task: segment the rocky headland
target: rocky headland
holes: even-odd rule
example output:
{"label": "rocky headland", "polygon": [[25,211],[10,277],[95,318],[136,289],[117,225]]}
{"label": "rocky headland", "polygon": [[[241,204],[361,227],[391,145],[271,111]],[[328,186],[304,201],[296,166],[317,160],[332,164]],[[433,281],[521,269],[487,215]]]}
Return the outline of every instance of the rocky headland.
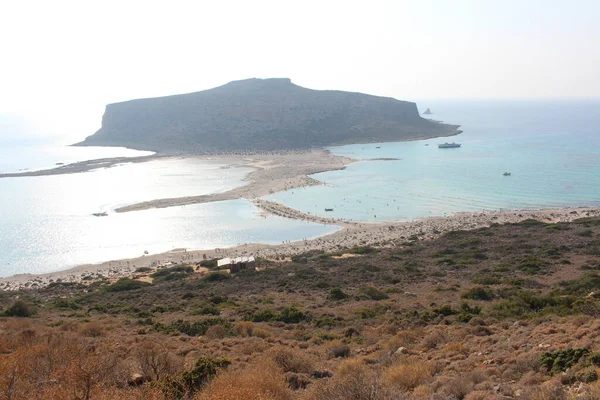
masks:
{"label": "rocky headland", "polygon": [[293,84],[290,79],[249,79],[233,82],[208,90],[193,93],[154,98],[132,100],[108,105],[102,120],[102,128],[76,146],[119,146],[159,152],[201,153],[238,151],[307,149],[342,144],[398,141],[455,135],[459,133],[458,125],[448,125],[425,119],[420,116],[415,103],[359,93],[329,90],[312,90]]}

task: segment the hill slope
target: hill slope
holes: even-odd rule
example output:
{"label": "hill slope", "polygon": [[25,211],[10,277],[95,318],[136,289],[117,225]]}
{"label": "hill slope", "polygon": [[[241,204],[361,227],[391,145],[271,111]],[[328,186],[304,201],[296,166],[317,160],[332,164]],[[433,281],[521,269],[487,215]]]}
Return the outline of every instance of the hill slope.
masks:
{"label": "hill slope", "polygon": [[288,79],[249,79],[234,82],[206,91],[164,97],[134,100],[107,105],[101,129],[76,145],[124,146],[137,149],[159,151],[214,151],[299,149],[339,144],[393,141],[458,134],[458,126],[441,124],[421,118],[415,103],[351,92],[311,90],[295,85]]}

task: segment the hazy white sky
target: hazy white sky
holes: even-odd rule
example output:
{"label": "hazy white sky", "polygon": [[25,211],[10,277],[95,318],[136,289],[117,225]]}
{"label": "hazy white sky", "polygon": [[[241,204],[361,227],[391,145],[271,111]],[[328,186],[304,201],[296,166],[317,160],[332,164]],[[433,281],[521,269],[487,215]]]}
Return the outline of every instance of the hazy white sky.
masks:
{"label": "hazy white sky", "polygon": [[105,104],[129,99],[203,90],[235,80],[253,77],[290,77],[294,83],[310,88],[357,91],[409,100],[428,98],[521,98],[598,97],[600,91],[600,0],[461,0],[265,1],[261,0],[159,1],[145,0],[61,1],[2,0],[0,6],[0,113],[36,122],[34,129],[44,134],[60,134],[81,138],[90,134],[99,127]]}

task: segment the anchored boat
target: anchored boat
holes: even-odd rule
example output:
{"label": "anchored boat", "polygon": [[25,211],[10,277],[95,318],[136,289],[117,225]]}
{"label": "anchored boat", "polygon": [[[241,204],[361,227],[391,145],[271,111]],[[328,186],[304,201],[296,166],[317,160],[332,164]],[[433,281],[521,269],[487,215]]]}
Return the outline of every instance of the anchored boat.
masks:
{"label": "anchored boat", "polygon": [[457,148],[461,147],[461,144],[453,142],[451,143],[445,142],[447,143],[439,144],[438,147],[441,148]]}

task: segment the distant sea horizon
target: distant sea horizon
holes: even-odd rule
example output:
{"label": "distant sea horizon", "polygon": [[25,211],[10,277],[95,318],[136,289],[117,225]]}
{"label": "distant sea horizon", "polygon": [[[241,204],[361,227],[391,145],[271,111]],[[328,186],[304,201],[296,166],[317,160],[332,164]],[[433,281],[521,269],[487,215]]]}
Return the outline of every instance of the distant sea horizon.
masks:
{"label": "distant sea horizon", "polygon": [[[419,101],[420,113],[429,107],[434,114],[424,117],[461,126],[463,133],[457,136],[409,142],[359,144],[329,148],[334,154],[345,155],[362,160],[341,170],[313,175],[326,185],[294,189],[265,197],[300,210],[323,216],[361,221],[401,221],[462,212],[600,205],[600,99],[585,101]],[[243,178],[252,170],[241,166],[224,169],[225,165],[185,158],[124,165],[74,175],[0,179],[0,208],[10,211],[0,214],[0,276],[58,271],[78,265],[139,256],[145,251],[155,253],[181,247],[197,249],[222,248],[250,242],[271,244],[316,237],[335,232],[339,227],[273,217],[264,218],[249,201],[240,200],[94,217],[93,212],[114,210],[118,206],[151,199],[218,192],[243,184]],[[0,149],[0,172],[13,172],[22,168],[38,169],[86,159],[146,154],[129,149],[53,147],[47,143],[37,146],[33,137],[30,145],[3,145]],[[446,141],[462,143],[459,149],[438,149],[438,144]],[[377,158],[398,158],[393,161],[373,161]],[[326,214],[324,208],[335,208]]]}

